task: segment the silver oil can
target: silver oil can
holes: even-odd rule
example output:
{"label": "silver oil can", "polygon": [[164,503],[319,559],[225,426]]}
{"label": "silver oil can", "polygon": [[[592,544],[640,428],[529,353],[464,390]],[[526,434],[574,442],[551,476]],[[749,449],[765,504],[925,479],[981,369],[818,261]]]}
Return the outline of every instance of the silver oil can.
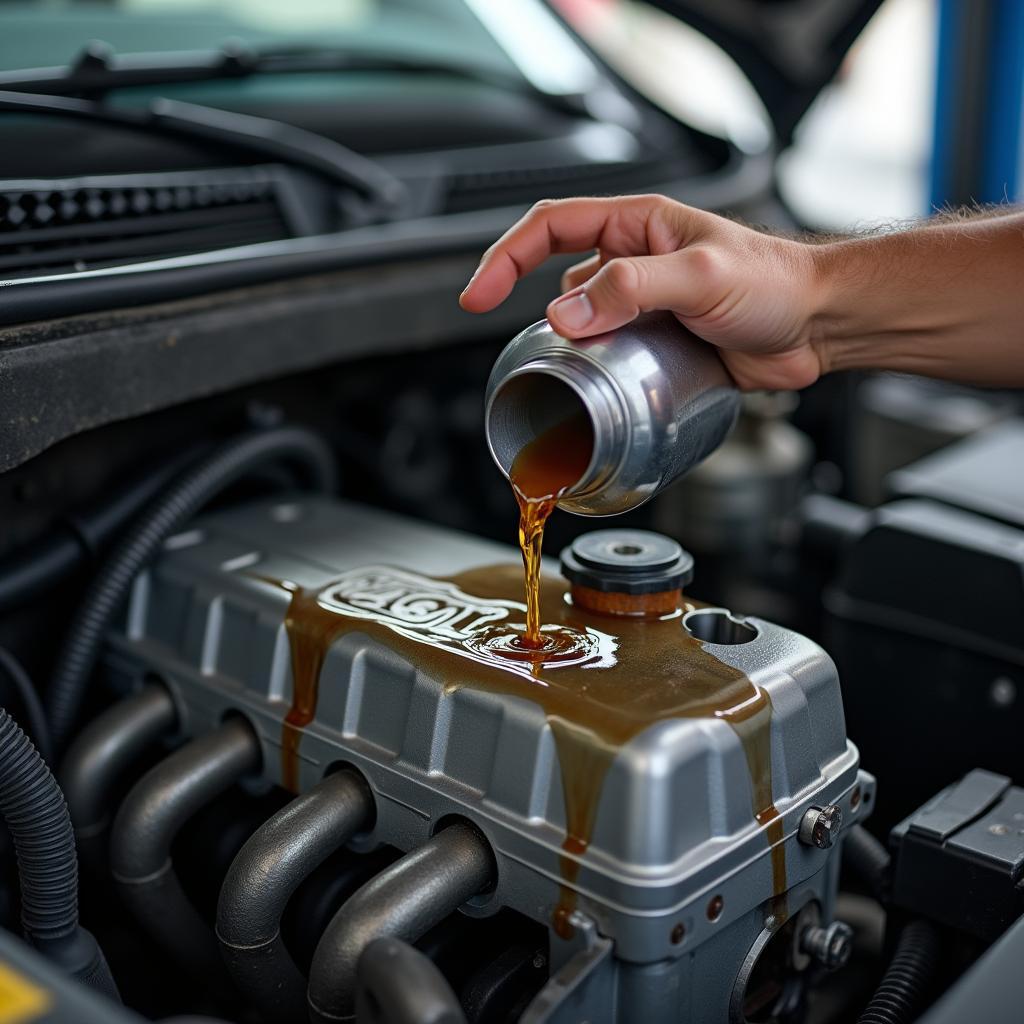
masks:
{"label": "silver oil can", "polygon": [[668,313],[651,313],[610,332],[579,340],[564,339],[545,319],[530,326],[514,338],[495,362],[486,390],[486,437],[493,459],[507,477],[520,450],[580,411],[590,420],[593,438],[591,459],[582,477],[564,493],[558,507],[584,516],[610,516],[635,508],[699,463],[720,445],[734,424],[740,407],[740,394],[714,348],[696,337]]}

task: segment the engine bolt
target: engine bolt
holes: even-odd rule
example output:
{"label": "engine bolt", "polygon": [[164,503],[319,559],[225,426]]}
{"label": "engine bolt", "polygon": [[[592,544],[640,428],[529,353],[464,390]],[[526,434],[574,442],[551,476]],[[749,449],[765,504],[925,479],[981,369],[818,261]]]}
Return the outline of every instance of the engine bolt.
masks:
{"label": "engine bolt", "polygon": [[837,805],[828,805],[823,808],[812,807],[806,812],[801,821],[798,833],[798,838],[801,843],[823,849],[828,849],[833,845],[842,825],[842,811]]}
{"label": "engine bolt", "polygon": [[850,926],[840,921],[835,921],[826,927],[814,926],[807,927],[802,933],[800,943],[802,951],[813,957],[816,961],[828,970],[834,970],[843,966],[848,962],[852,951],[853,932]]}

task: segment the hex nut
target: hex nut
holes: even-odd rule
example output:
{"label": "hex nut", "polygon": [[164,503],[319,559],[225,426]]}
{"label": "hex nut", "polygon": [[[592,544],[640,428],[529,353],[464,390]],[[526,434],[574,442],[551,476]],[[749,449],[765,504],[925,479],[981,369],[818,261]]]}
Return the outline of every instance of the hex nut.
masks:
{"label": "hex nut", "polygon": [[834,970],[845,965],[850,958],[853,942],[853,929],[844,922],[835,921],[826,927],[810,926],[802,932],[800,945],[802,950],[813,957],[816,961],[828,970]]}
{"label": "hex nut", "polygon": [[798,833],[798,839],[801,843],[821,849],[827,849],[832,847],[838,835],[842,825],[842,811],[837,805],[828,805],[822,808],[813,807],[808,809],[801,821]]}

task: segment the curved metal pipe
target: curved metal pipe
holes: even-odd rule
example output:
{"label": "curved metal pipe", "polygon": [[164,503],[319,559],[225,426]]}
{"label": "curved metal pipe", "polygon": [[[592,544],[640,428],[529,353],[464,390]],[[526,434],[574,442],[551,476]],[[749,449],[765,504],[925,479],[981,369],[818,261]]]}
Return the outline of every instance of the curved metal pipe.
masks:
{"label": "curved metal pipe", "polygon": [[171,844],[182,825],[204,805],[262,764],[259,741],[248,723],[235,717],[215,731],[191,741],[145,774],[128,794],[116,816],[112,830],[110,852],[112,874],[122,898],[139,922],[194,975],[210,979],[215,984],[226,981],[215,936],[185,895],[170,857]]}
{"label": "curved metal pipe", "polygon": [[[357,1019],[361,1024],[383,1024],[394,1021],[415,1021],[419,1024],[466,1024],[466,1019],[461,1006],[451,987],[433,961],[417,949],[395,938],[383,938],[372,941],[361,956],[358,966]],[[396,984],[396,978],[401,978],[401,984]]]}
{"label": "curved metal pipe", "polygon": [[323,779],[317,786],[297,797],[253,834],[232,863],[219,894],[216,931],[224,961],[236,985],[269,1021],[292,1022],[302,1019],[305,1009],[306,983],[280,938],[280,920],[287,904],[298,885],[324,860],[370,822],[374,809],[373,797],[364,781],[352,771],[340,771]]}
{"label": "curved metal pipe", "polygon": [[362,951],[375,939],[388,936],[413,942],[478,893],[492,885],[496,876],[496,863],[488,842],[470,825],[454,824],[442,830],[416,851],[411,852],[359,889],[336,913],[317,946],[312,963],[307,996],[312,1024],[331,1024],[354,1021],[357,967]]}
{"label": "curved metal pipe", "polygon": [[177,717],[173,699],[163,686],[151,682],[138,692],[117,702],[88,724],[70,746],[62,762],[58,775],[71,815],[80,861],[94,868],[104,861],[102,837],[110,824],[110,795],[116,781],[143,752],[174,727]]}

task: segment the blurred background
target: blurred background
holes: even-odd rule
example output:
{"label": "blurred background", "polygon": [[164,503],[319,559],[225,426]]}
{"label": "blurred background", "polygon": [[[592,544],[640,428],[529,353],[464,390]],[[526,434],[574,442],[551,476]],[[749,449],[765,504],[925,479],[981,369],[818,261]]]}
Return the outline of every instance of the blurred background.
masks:
{"label": "blurred background", "polygon": [[[920,217],[932,207],[930,172],[934,132],[939,3],[935,0],[885,0],[846,56],[835,79],[825,87],[795,128],[793,142],[778,159],[778,192],[796,216],[809,227],[829,231],[863,228]],[[559,0],[559,7],[579,30],[640,88],[671,111],[706,130],[732,137],[751,147],[767,144],[772,126],[764,105],[738,65],[711,39],[650,4],[617,0]]]}
{"label": "blurred background", "polygon": [[[553,0],[553,6],[575,31],[645,96],[690,125],[730,140],[749,152],[776,146],[778,194],[801,225],[826,231],[865,228],[921,216],[947,204],[1015,201],[1021,152],[1019,127],[1024,13],[1016,0],[964,4],[949,0],[885,0],[881,3],[735,3],[723,5],[718,21],[744,24],[737,47],[720,45],[700,29],[708,5],[688,2],[645,3],[640,0]],[[269,0],[129,0],[107,4],[83,0],[5,0],[1,5],[6,30],[0,44],[0,69],[59,65],[96,39],[121,52],[180,52],[234,42],[242,46],[331,44],[443,55],[503,69],[528,61],[528,74],[569,81],[580,73],[580,58],[558,47],[549,22],[538,33],[532,4],[505,7],[485,2],[421,4],[374,0],[305,0],[284,7]],[[764,27],[758,45],[782,63],[806,64],[803,77],[813,80],[823,38],[859,7],[873,13],[862,31],[856,30],[835,76],[827,75],[808,110],[779,138],[763,100],[741,65],[752,25]],[[545,41],[534,55],[512,37]],[[492,27],[501,19],[520,28],[494,36]]]}
{"label": "blurred background", "polygon": [[[778,162],[779,195],[803,224],[824,231],[865,229],[920,217],[950,204],[1015,202],[1019,195],[1022,16],[1020,3],[964,4],[949,0],[885,0],[852,45],[838,72],[801,118]],[[735,62],[709,38],[651,4],[618,0],[557,0],[566,17],[639,88],[673,112],[702,128],[757,146],[770,138],[770,120],[758,95]],[[813,5],[803,5],[790,19],[814,18]]]}

